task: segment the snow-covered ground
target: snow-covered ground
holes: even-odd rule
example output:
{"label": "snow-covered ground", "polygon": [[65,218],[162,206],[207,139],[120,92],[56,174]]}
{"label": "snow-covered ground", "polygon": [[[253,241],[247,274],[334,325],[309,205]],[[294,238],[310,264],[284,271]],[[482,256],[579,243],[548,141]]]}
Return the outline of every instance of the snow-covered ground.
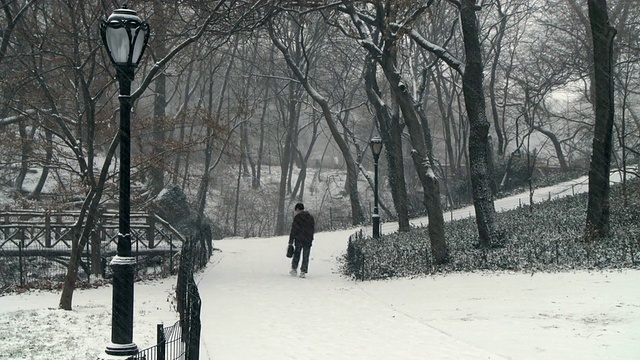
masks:
{"label": "snow-covered ground", "polygon": [[639,359],[640,352],[640,271],[559,273],[551,274],[475,273],[369,282],[355,282],[339,276],[335,258],[343,252],[349,232],[319,234],[314,245],[308,279],[289,277],[284,252],[285,238],[218,241],[218,247],[223,251],[216,256],[216,264],[208,268],[201,278],[199,287],[203,298],[203,359],[551,359]]}
{"label": "snow-covered ground", "polygon": [[[285,256],[286,237],[220,240],[214,244],[218,249],[206,270],[196,275],[203,301],[201,359],[568,359],[640,359],[640,270],[554,273],[487,273],[453,274],[369,282],[356,282],[340,275],[336,258],[345,252],[348,237],[355,229],[317,234],[312,251],[308,279],[288,276],[289,260]],[[59,293],[38,291],[0,297],[0,359],[94,359],[101,354],[110,338],[111,287],[75,291],[73,312],[58,310]],[[173,324],[177,318],[172,296],[175,277],[135,285],[134,340],[140,349],[154,344],[156,323]],[[572,182],[535,192],[545,199],[564,193],[571,194]],[[495,203],[498,211],[526,201],[528,197],[523,195]],[[463,209],[453,213],[452,217],[468,215],[472,209]],[[383,232],[393,231],[393,224],[384,224]],[[574,182],[587,186],[584,179]]]}

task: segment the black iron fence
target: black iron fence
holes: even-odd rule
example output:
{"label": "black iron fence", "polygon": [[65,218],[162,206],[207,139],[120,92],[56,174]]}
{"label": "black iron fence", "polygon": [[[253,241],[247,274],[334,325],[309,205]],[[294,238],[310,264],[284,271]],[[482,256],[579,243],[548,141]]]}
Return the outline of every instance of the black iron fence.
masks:
{"label": "black iron fence", "polygon": [[180,318],[174,325],[166,328],[161,324],[157,325],[157,344],[140,351],[131,359],[142,360],[198,360],[201,329],[200,311],[202,303],[194,276],[194,271],[204,268],[207,264],[201,260],[210,258],[212,251],[206,242],[191,238],[184,242],[180,255],[180,262],[176,289],[177,307]]}
{"label": "black iron fence", "polygon": [[139,351],[135,358],[141,360],[179,360],[186,359],[186,347],[182,337],[182,332],[179,320],[173,325],[168,327],[164,327],[163,324],[157,324],[157,345]]}
{"label": "black iron fence", "polygon": [[182,331],[182,336],[187,348],[185,360],[195,360],[199,359],[199,349],[201,329],[200,310],[201,312],[201,300],[196,282],[194,276],[194,271],[205,267],[207,263],[202,261],[202,259],[209,259],[211,251],[204,242],[198,241],[198,239],[189,239],[184,245],[181,253],[180,266],[176,290],[178,311],[180,315],[180,320]]}

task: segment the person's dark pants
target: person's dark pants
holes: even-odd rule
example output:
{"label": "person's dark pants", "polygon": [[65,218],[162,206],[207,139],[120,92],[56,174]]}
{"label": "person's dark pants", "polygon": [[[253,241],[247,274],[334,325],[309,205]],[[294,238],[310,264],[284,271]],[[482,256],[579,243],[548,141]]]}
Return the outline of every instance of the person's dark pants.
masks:
{"label": "person's dark pants", "polygon": [[296,241],[294,254],[292,260],[292,268],[297,270],[300,258],[302,252],[302,257],[301,272],[308,273],[308,267],[311,248],[311,245],[303,244]]}

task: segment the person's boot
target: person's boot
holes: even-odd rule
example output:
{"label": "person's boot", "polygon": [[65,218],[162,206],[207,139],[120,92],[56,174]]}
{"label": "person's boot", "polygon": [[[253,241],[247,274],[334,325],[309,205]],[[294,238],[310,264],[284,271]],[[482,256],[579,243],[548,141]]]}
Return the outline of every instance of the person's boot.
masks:
{"label": "person's boot", "polygon": [[291,276],[297,276],[297,270],[295,269],[291,269],[289,273]]}

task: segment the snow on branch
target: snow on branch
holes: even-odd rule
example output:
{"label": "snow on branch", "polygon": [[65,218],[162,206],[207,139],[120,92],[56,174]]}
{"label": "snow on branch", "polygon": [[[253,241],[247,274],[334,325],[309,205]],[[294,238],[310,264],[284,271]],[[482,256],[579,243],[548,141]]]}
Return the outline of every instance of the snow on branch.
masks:
{"label": "snow on branch", "polygon": [[[413,29],[407,32],[411,39],[419,46],[435,55],[459,73],[464,75],[465,68],[464,63],[458,59],[446,49],[427,40],[417,31]],[[364,22],[370,25],[375,25],[375,19],[368,15],[361,13],[356,13],[355,10],[351,18],[356,17],[362,22]],[[397,31],[403,28],[403,25],[396,23],[390,23],[389,25],[392,30]],[[361,41],[365,41],[368,39],[364,39]]]}
{"label": "snow on branch", "polygon": [[22,113],[18,115],[7,117],[0,119],[0,126],[5,126],[20,122],[37,113],[37,110],[33,109],[29,110],[27,110]]}
{"label": "snow on branch", "polygon": [[461,7],[461,2],[458,0],[446,0],[450,3],[453,4],[456,8],[460,9]]}
{"label": "snow on branch", "polygon": [[0,118],[0,126],[6,126],[17,123],[22,121],[27,120],[39,114],[44,114],[49,115],[61,121],[69,123],[74,125],[78,122],[76,120],[66,117],[60,115],[55,113],[50,109],[41,110],[39,109],[29,109],[31,110],[20,111],[20,114],[3,118]]}
{"label": "snow on branch", "polygon": [[381,56],[383,52],[376,44],[369,30],[363,21],[360,14],[356,11],[352,4],[347,1],[342,1],[346,6],[339,9],[349,14],[352,19],[353,23],[357,30],[362,40],[359,41],[360,45],[377,57]]}
{"label": "snow on branch", "polygon": [[464,75],[465,67],[463,62],[459,60],[445,49],[442,47],[432,43],[427,40],[420,34],[415,30],[413,28],[409,33],[410,37],[416,42],[416,44],[435,55],[446,63],[459,73]]}
{"label": "snow on branch", "polygon": [[432,179],[436,179],[436,177],[435,173],[434,173],[428,158],[426,157],[424,158],[423,159],[423,165],[424,169],[426,169],[425,173],[426,177]]}

